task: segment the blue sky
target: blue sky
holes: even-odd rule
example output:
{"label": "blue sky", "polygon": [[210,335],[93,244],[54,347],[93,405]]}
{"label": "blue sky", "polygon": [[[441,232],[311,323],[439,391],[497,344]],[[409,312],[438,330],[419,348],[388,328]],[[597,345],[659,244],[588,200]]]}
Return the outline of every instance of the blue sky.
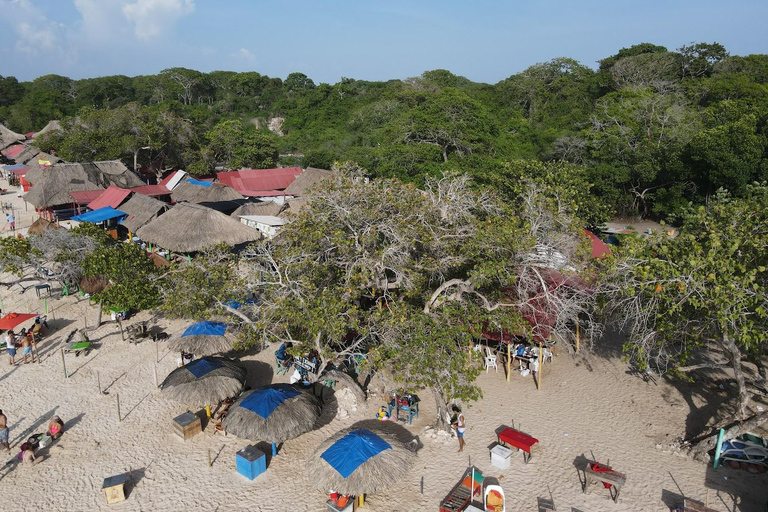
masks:
{"label": "blue sky", "polygon": [[597,61],[633,44],[649,42],[675,49],[692,42],[721,42],[731,54],[768,53],[768,0],[651,0],[629,2],[622,0],[537,0],[519,1],[463,0],[321,0],[0,0],[0,75],[29,80],[51,72],[77,78],[122,74],[131,76],[156,73],[168,67],[186,67],[206,72],[216,70],[251,71],[282,78],[295,71],[303,72],[316,82],[336,83],[342,77],[371,80],[413,77],[431,69],[446,69],[475,81],[494,83],[539,62],[568,56],[594,68]]}

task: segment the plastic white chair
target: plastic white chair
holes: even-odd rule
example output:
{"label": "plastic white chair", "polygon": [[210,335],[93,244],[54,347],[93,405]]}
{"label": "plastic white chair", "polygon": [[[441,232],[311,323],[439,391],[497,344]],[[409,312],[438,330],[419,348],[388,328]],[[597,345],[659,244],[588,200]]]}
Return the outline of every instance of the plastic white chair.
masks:
{"label": "plastic white chair", "polygon": [[497,361],[497,357],[494,355],[489,347],[485,347],[485,351],[486,353],[485,358],[485,362],[486,371],[487,373],[492,366],[498,373]]}
{"label": "plastic white chair", "polygon": [[[485,487],[483,504],[485,510],[499,510],[499,512],[506,512],[506,501],[504,491],[501,486],[497,485],[488,485]],[[502,500],[501,508],[489,508],[488,503],[488,496],[494,491],[500,495]]]}

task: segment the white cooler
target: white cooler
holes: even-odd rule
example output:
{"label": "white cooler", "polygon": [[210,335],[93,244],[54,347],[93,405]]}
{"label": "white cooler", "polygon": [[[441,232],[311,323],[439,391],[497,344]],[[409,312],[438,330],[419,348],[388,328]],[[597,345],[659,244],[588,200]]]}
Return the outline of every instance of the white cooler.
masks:
{"label": "white cooler", "polygon": [[510,448],[505,447],[501,445],[498,445],[490,450],[491,456],[491,464],[496,467],[502,469],[507,469],[510,465],[510,460],[512,452]]}

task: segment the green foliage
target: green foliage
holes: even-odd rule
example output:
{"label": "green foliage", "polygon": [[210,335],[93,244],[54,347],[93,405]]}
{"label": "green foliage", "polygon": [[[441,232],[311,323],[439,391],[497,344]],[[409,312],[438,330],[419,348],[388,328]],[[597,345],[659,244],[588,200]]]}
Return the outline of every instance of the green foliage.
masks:
{"label": "green foliage", "polygon": [[20,277],[22,276],[30,261],[33,256],[40,253],[31,246],[28,238],[9,237],[0,237],[0,271],[16,275]]}
{"label": "green foliage", "polygon": [[241,122],[232,120],[219,123],[210,131],[206,135],[209,150],[214,163],[220,162],[233,169],[244,167],[255,168],[267,168],[275,166],[278,158],[278,154],[272,137],[243,127]]}
{"label": "green foliage", "polygon": [[123,309],[131,308],[141,310],[154,308],[158,305],[159,291],[153,277],[155,270],[153,263],[139,246],[129,243],[117,243],[98,247],[86,257],[83,263],[83,275],[88,276],[103,276],[108,283],[106,289],[92,296],[94,300],[108,307],[115,307]]}
{"label": "green foliage", "polygon": [[220,304],[229,300],[242,300],[246,295],[238,281],[235,270],[237,262],[229,247],[217,246],[169,273],[161,282],[163,300],[160,308],[167,316],[197,320],[209,318],[214,315],[223,313]]}

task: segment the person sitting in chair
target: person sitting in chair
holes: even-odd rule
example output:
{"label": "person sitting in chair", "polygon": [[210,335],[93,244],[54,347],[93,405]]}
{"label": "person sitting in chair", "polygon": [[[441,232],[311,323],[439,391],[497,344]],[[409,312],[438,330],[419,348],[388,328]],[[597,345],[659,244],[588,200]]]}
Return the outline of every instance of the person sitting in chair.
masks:
{"label": "person sitting in chair", "polygon": [[279,348],[275,353],[278,363],[282,366],[287,368],[291,366],[293,362],[293,356],[286,351],[293,346],[292,342],[286,340]]}

